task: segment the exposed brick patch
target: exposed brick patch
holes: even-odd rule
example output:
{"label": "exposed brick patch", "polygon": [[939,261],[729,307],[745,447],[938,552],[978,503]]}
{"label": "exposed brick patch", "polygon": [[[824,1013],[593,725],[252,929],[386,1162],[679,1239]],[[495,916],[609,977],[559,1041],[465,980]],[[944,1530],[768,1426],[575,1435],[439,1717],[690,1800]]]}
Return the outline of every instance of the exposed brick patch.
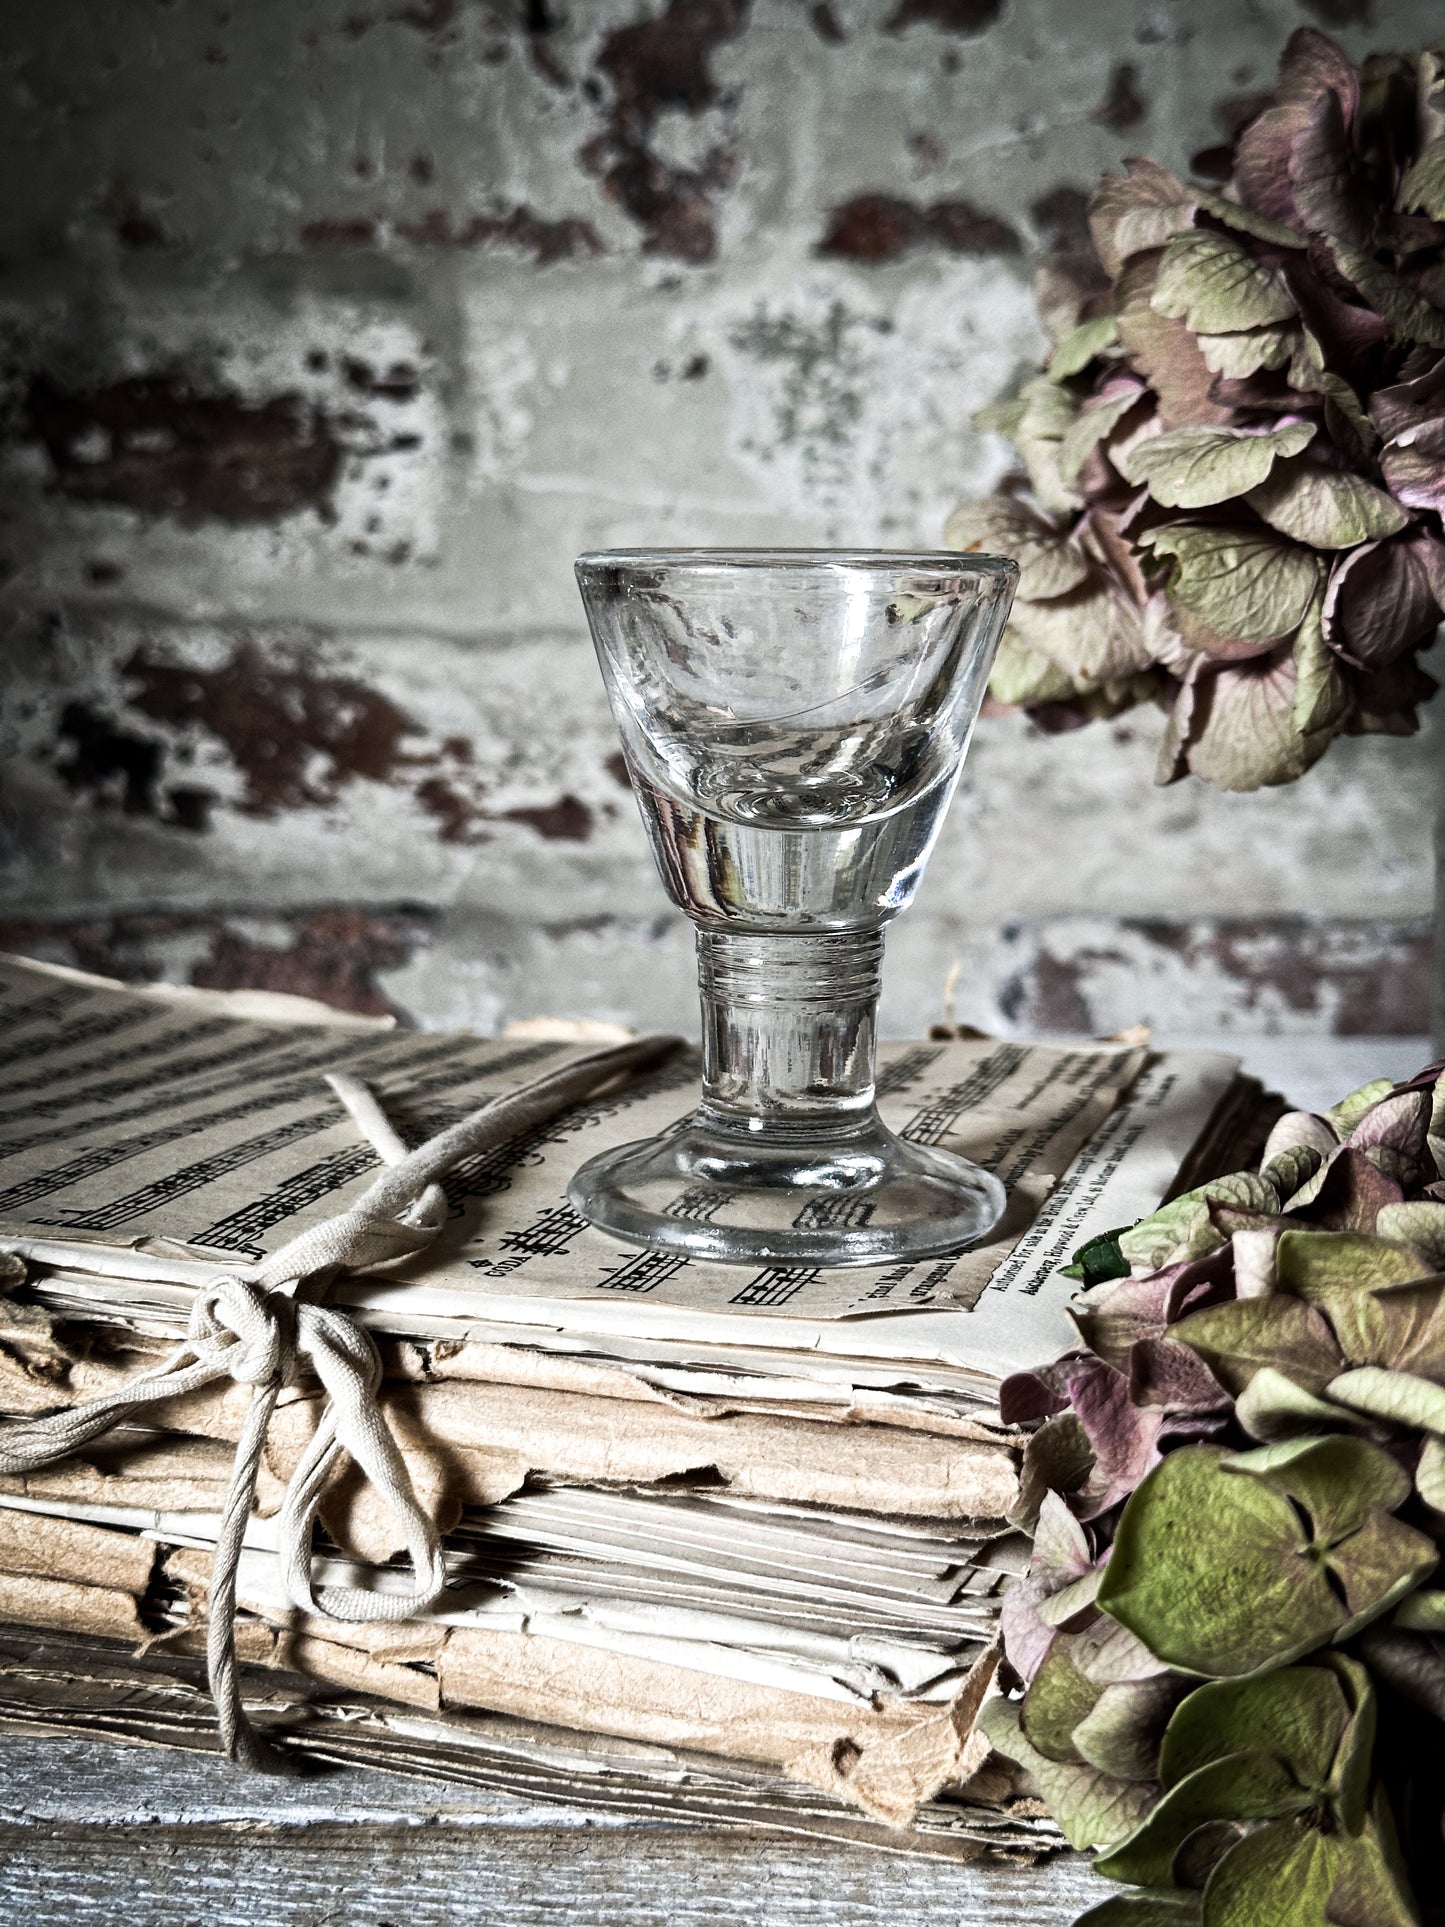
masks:
{"label": "exposed brick patch", "polygon": [[67,755],[56,763],[57,772],[71,790],[112,797],[127,814],[156,814],[156,784],[162,758],[161,744],[126,732],[81,702],[69,702],[61,712],[58,734],[70,747]]}
{"label": "exposed brick patch", "polygon": [[269,648],[259,639],[241,638],[222,657],[198,664],[149,640],[132,650],[119,669],[126,694],[120,703],[96,697],[64,700],[48,739],[33,751],[71,792],[93,809],[147,818],[164,827],[197,835],[211,829],[217,810],[266,820],[336,809],[352,784],[369,782],[411,795],[444,844],[481,844],[497,833],[496,825],[519,824],[546,841],[585,842],[595,831],[597,810],[570,790],[520,803],[494,793],[495,778],[477,769],[473,742],[460,734],[439,739],[390,697],[354,676],[324,670],[305,644]]}
{"label": "exposed brick patch", "polygon": [[1036,199],[1029,205],[1029,212],[1044,250],[1051,253],[1075,254],[1092,252],[1092,242],[1088,222],[1089,193],[1072,185],[1060,184]]}
{"label": "exposed brick patch", "polygon": [[348,386],[363,395],[396,403],[407,403],[415,400],[421,389],[420,375],[410,363],[395,362],[380,370],[359,357],[346,357],[343,362],[343,373]]}
{"label": "exposed brick patch", "polygon": [[720,91],[711,67],[716,48],[744,31],[751,0],[670,0],[663,13],[615,29],[604,41],[594,65],[612,93],[605,130],[581,149],[581,165],[599,179],[604,193],[643,231],[645,251],[696,265],[716,257],[716,199],[735,177],[737,156],[730,142],[716,143],[694,168],[680,165],[657,151],[654,137],[659,116],[669,109],[697,117],[720,101]]}
{"label": "exposed brick patch", "polygon": [[1136,126],[1146,118],[1149,111],[1148,104],[1139,91],[1139,75],[1137,67],[1131,63],[1118,63],[1111,71],[1103,100],[1089,117],[1094,124],[1115,131],[1124,131]]}
{"label": "exposed brick patch", "polygon": [[926,24],[943,32],[963,37],[973,37],[984,32],[999,20],[1004,10],[1004,0],[902,0],[885,24],[885,31],[897,34],[916,24]]}
{"label": "exposed brick patch", "polygon": [[[349,299],[206,297],[199,287],[85,306],[59,304],[10,329],[1,354],[0,438],[17,449],[5,456],[15,525],[70,571],[82,569],[92,546],[130,572],[130,558],[119,549],[134,521],[178,525],[195,567],[220,546],[245,579],[295,566],[298,538],[335,556],[368,554],[388,563],[432,560],[438,535],[445,419],[428,349],[417,331],[394,311]],[[46,496],[68,499],[76,511],[61,517]]]}
{"label": "exposed brick patch", "polygon": [[84,793],[103,806],[117,807],[126,814],[151,816],[190,832],[204,832],[209,826],[214,794],[196,785],[161,785],[163,745],[123,729],[82,702],[68,702],[61,714],[58,735],[69,751],[56,764],[57,773],[73,792]]}
{"label": "exposed brick patch", "polygon": [[637,142],[618,143],[606,135],[583,150],[583,164],[601,175],[604,192],[643,230],[645,252],[701,266],[715,259],[717,250],[716,201],[736,176],[736,156],[729,147],[713,148],[698,168],[679,168]]}
{"label": "exposed brick patch", "polygon": [[210,989],[260,989],[310,997],[355,1014],[407,1016],[383,994],[375,980],[380,972],[404,967],[427,941],[434,914],[421,907],[367,908],[327,905],[295,909],[251,908],[130,914],[98,919],[0,919],[0,949],[38,956],[129,982],[182,981]]}
{"label": "exposed brick patch", "polygon": [[528,254],[540,265],[604,253],[603,243],[590,222],[574,217],[544,219],[522,204],[504,212],[479,214],[457,219],[436,208],[413,221],[396,223],[396,236],[417,245],[465,248],[511,248]]}
{"label": "exposed brick patch", "polygon": [[541,266],[603,253],[603,244],[592,224],[578,217],[546,218],[524,205],[487,212],[455,214],[436,206],[411,219],[400,220],[378,217],[316,219],[305,224],[299,232],[304,246],[384,248],[396,242],[423,248],[470,249],[513,249],[528,255]]}
{"label": "exposed brick patch", "polygon": [[465,794],[443,775],[426,776],[415,788],[416,801],[437,826],[438,840],[447,843],[460,843],[477,840],[474,834],[479,821],[480,811],[474,799]]}
{"label": "exposed brick patch", "polygon": [[1375,20],[1373,0],[1300,0],[1303,7],[1326,29],[1336,29],[1352,26],[1372,26]]}
{"label": "exposed brick patch", "polygon": [[[488,841],[487,825],[505,822],[522,823],[546,841],[585,842],[592,836],[596,816],[591,806],[568,792],[549,803],[514,807],[498,810],[489,809],[474,788],[470,790],[459,783],[454,759],[450,773],[426,775],[413,790],[416,801],[436,825],[439,842],[471,845]],[[418,758],[418,762],[440,760]]]}
{"label": "exposed brick patch", "polygon": [[116,236],[124,248],[134,251],[158,250],[176,246],[176,240],[130,190],[118,185],[104,203],[103,212],[109,218]]}
{"label": "exposed brick patch", "polygon": [[461,0],[416,0],[415,4],[404,5],[376,13],[355,12],[347,16],[343,24],[343,31],[351,40],[361,40],[374,26],[384,23],[404,25],[431,39],[449,35],[456,25],[461,9]]}
{"label": "exposed brick patch", "polygon": [[1424,921],[1309,920],[1301,917],[1143,919],[1080,916],[1015,927],[1004,938],[1010,962],[997,993],[1002,1015],[1025,1031],[1109,1032],[1141,1019],[1176,1029],[1316,1029],[1337,1035],[1415,1035],[1429,1029],[1433,949],[1432,928]]}
{"label": "exposed brick patch", "polygon": [[[703,263],[716,256],[716,201],[736,176],[737,156],[731,140],[716,141],[692,166],[670,159],[655,140],[659,117],[673,110],[697,117],[723,101],[710,64],[716,47],[744,30],[752,0],[668,0],[663,9],[607,31],[581,91],[604,107],[605,125],[579,152],[583,170],[599,179],[603,193],[642,231],[646,252],[686,262]],[[435,207],[405,218],[368,213],[314,218],[300,229],[304,246],[383,247],[394,241],[420,247],[520,249],[542,265],[601,253],[604,245],[591,223],[577,217],[550,218],[522,205],[476,212]],[[485,39],[475,56],[488,65],[502,65],[519,35],[531,68],[550,86],[567,93],[576,86],[556,52],[557,30],[567,22],[549,0],[513,0],[510,6],[481,9]],[[431,43],[427,64],[454,57],[465,32],[458,0],[424,0],[424,4],[350,14],[343,27],[356,40],[383,23],[402,23],[424,34]],[[409,172],[424,185],[435,170],[430,155],[413,157]],[[827,26],[815,18],[814,29],[826,35]],[[832,17],[825,4],[815,12]]]}
{"label": "exposed brick patch", "polygon": [[300,231],[300,239],[304,246],[339,246],[374,247],[380,243],[382,230],[381,223],[372,218],[356,217],[352,218],[321,218],[304,223]]}
{"label": "exposed brick patch", "polygon": [[527,824],[545,839],[556,841],[586,841],[591,835],[594,821],[593,812],[587,804],[571,794],[564,794],[554,803],[545,806],[512,808],[499,813],[500,819]]}
{"label": "exposed brick patch", "polygon": [[570,78],[558,59],[549,38],[562,23],[547,0],[522,0],[523,27],[530,63],[539,76],[555,87],[565,90],[571,85]]}
{"label": "exposed brick patch", "polygon": [[217,918],[210,957],[192,971],[190,981],[198,986],[224,990],[245,988],[281,991],[316,998],[337,1008],[368,1015],[403,1014],[375,985],[378,972],[404,967],[426,940],[427,920],[424,912],[327,907],[290,915],[290,942],[279,946],[255,940]]}
{"label": "exposed brick patch", "polygon": [[390,21],[407,25],[426,35],[434,35],[447,31],[459,15],[461,0],[420,0],[420,3],[394,9],[386,16]]}
{"label": "exposed brick patch", "polygon": [[626,130],[641,136],[650,132],[662,110],[675,108],[695,115],[716,102],[719,92],[710,63],[717,46],[743,31],[750,10],[746,0],[671,0],[662,14],[615,29],[604,42],[595,65],[613,84],[615,117]]}
{"label": "exposed brick patch", "polygon": [[[1087,1034],[1095,1029],[1093,1014],[1083,990],[1085,957],[1058,958],[1043,950],[1033,959],[1030,966],[1007,980],[999,993],[1000,1008],[1009,1021],[1027,1028]],[[1089,953],[1088,962],[1098,953]]]}
{"label": "exposed brick patch", "polygon": [[1424,1032],[1429,1027],[1434,933],[1425,925],[1348,925],[1298,929],[1265,921],[1256,928],[1222,925],[1202,937],[1205,955],[1218,962],[1226,974],[1259,995],[1273,988],[1294,1008],[1308,1013],[1319,1009],[1325,995],[1334,1001],[1334,1031],[1342,1035]]}
{"label": "exposed brick patch", "polygon": [[935,249],[957,254],[976,255],[1018,254],[1021,247],[1020,237],[1009,224],[960,199],[938,201],[925,206],[883,193],[861,194],[831,210],[817,253],[868,265],[892,261],[918,249]]}
{"label": "exposed brick patch", "polygon": [[276,816],[281,810],[323,807],[335,802],[341,787],[360,778],[384,784],[410,761],[402,747],[417,725],[388,698],[347,677],[312,674],[301,668],[283,669],[265,661],[254,646],[243,643],[220,669],[203,669],[164,660],[141,648],[126,663],[124,673],[134,686],[133,711],[175,730],[202,730],[225,745],[246,783],[245,794],[237,805],[248,816]]}
{"label": "exposed brick patch", "polygon": [[45,447],[60,491],[80,501],[113,504],[189,522],[216,520],[239,525],[273,522],[310,508],[330,519],[344,459],[344,448],[326,417],[293,392],[253,404],[230,392],[199,393],[178,373],[124,379],[96,389],[65,388],[42,374],[30,382],[25,411],[27,431]]}

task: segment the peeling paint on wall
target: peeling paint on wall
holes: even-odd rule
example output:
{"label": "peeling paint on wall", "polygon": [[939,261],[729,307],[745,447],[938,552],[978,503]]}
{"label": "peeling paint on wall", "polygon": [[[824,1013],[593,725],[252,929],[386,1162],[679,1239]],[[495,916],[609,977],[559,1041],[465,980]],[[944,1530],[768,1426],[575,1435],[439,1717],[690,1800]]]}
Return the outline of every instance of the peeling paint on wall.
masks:
{"label": "peeling paint on wall", "polygon": [[740,34],[749,20],[750,0],[669,0],[661,13],[615,28],[602,43],[594,69],[612,89],[605,130],[586,144],[579,158],[607,194],[642,231],[645,252],[696,265],[710,262],[717,253],[716,201],[736,176],[738,160],[734,139],[725,131],[690,165],[671,159],[658,139],[660,121],[671,112],[698,118],[722,100],[712,58],[719,46]]}
{"label": "peeling paint on wall", "polygon": [[233,394],[204,394],[177,376],[131,378],[94,390],[62,389],[42,374],[29,384],[25,426],[46,449],[59,490],[79,501],[114,504],[148,515],[171,515],[182,521],[271,522],[311,507],[325,521],[335,520],[334,494],[343,464],[343,450],[328,420],[292,393],[249,404]]}
{"label": "peeling paint on wall", "polygon": [[[942,528],[946,500],[958,487],[923,456],[923,447],[974,439],[966,397],[970,377],[1011,364],[1013,341],[1036,326],[1027,299],[999,299],[978,333],[925,289],[898,295],[860,289],[848,298],[815,274],[797,283],[786,304],[761,298],[731,323],[719,356],[737,399],[734,448],[778,508],[803,501],[817,506],[828,540],[906,546],[910,527]],[[970,264],[980,282],[988,269]],[[1003,466],[995,455],[990,480]]]}
{"label": "peeling paint on wall", "polygon": [[358,1014],[410,1017],[378,987],[381,974],[406,967],[427,941],[431,918],[421,909],[378,909],[328,905],[300,912],[220,911],[198,915],[151,913],[67,921],[0,918],[0,948],[131,982],[178,982],[213,989],[262,989],[309,997]]}
{"label": "peeling paint on wall", "polygon": [[1172,1030],[1352,1035],[1423,1034],[1429,1030],[1433,931],[1427,921],[1319,921],[1300,918],[1176,918],[1062,919],[1004,929],[998,1007],[1008,1024],[1028,1032],[1040,1030],[1104,1035],[1139,1021]]}
{"label": "peeling paint on wall", "polygon": [[[1148,0],[616,0],[308,0],[248,9],[117,8],[101,0],[9,0],[5,34],[18,45],[0,147],[0,574],[14,618],[0,636],[0,913],[55,953],[142,973],[335,986],[352,1005],[485,1026],[545,1006],[691,1022],[690,936],[660,895],[589,648],[570,567],[582,549],[633,544],[933,547],[956,500],[989,489],[1013,457],[971,422],[1043,349],[1029,281],[1043,254],[1083,248],[1089,185],[1134,150],[1207,173],[1270,82],[1279,45],[1305,12],[1358,53],[1439,33],[1431,0],[1396,0],[1386,31],[1357,0],[1212,0],[1207,13]],[[1048,740],[1015,717],[983,725],[919,904],[891,935],[885,1024],[912,1031],[936,1017],[950,972],[974,1022],[1379,1031],[1418,1024],[1442,719],[1411,743],[1346,742],[1290,793],[1250,798],[1150,786],[1158,720],[1145,714]]]}
{"label": "peeling paint on wall", "polygon": [[591,222],[576,216],[547,218],[525,205],[459,216],[434,206],[414,218],[400,221],[361,217],[310,220],[302,226],[300,237],[303,245],[384,248],[393,240],[428,248],[517,250],[540,266],[602,253],[605,247]]}
{"label": "peeling paint on wall", "polygon": [[423,559],[435,549],[444,438],[430,355],[413,326],[360,313],[353,303],[233,301],[131,297],[77,309],[56,300],[30,315],[0,288],[0,385],[16,398],[0,431],[0,498],[13,540],[25,530],[44,548],[142,531],[161,538],[174,558],[223,556],[240,579],[306,567],[320,550],[346,560],[372,556],[390,563]]}
{"label": "peeling paint on wall", "polygon": [[1149,105],[1139,90],[1139,69],[1133,62],[1118,63],[1111,71],[1105,95],[1090,117],[1095,124],[1113,131],[1125,131],[1136,127],[1149,118]]}
{"label": "peeling paint on wall", "polygon": [[982,33],[997,22],[1002,15],[1004,0],[901,0],[886,24],[886,31],[899,34],[914,24],[925,23],[945,33],[968,37]]}
{"label": "peeling paint on wall", "polygon": [[636,809],[609,764],[617,743],[591,661],[573,651],[575,696],[564,703],[537,673],[556,645],[518,649],[478,677],[475,651],[425,636],[332,637],[294,626],[182,626],[135,613],[101,623],[75,615],[12,631],[0,718],[0,754],[10,821],[0,812],[0,875],[8,877],[10,902],[36,910],[65,898],[84,916],[93,900],[95,864],[124,872],[145,904],[236,892],[267,851],[297,891],[314,897],[340,877],[348,888],[368,876],[393,900],[422,886],[445,898],[467,889],[481,860],[498,903],[519,885],[529,890],[541,915],[559,889],[580,910],[586,896],[538,871],[537,852],[554,849],[565,866],[583,846],[600,845],[603,870],[588,887],[597,904],[616,894],[604,868],[620,834],[635,834]]}
{"label": "peeling paint on wall", "polygon": [[[689,932],[675,920],[631,921],[603,915],[529,925],[417,905],[328,903],[278,909],[260,905],[68,918],[0,917],[0,947],[135,982],[164,981],[221,989],[260,988],[313,997],[362,1014],[394,1014],[409,1022],[485,1028],[546,1009],[695,1029]],[[1107,1035],[1142,1021],[1163,1032],[1201,1036],[1418,1036],[1428,1029],[1431,941],[1427,922],[1369,923],[1359,920],[1074,918],[1008,926],[970,981],[968,1018],[1001,1035]],[[915,1032],[944,1014],[943,985],[911,1021]],[[646,958],[649,982],[640,986],[634,973]]]}
{"label": "peeling paint on wall", "polygon": [[923,205],[885,193],[859,195],[831,210],[818,254],[868,264],[895,260],[915,250],[932,248],[963,255],[1018,254],[1021,249],[1020,237],[1010,225],[983,212],[964,199],[945,200]]}

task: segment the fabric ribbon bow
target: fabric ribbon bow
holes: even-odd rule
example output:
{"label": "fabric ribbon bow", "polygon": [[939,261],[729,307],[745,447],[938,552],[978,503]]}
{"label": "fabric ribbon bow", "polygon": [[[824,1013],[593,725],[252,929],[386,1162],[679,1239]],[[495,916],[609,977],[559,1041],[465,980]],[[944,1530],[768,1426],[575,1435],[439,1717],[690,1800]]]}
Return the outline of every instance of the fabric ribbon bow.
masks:
{"label": "fabric ribbon bow", "polygon": [[[588,1055],[506,1096],[492,1100],[409,1152],[365,1083],[343,1072],[326,1079],[388,1167],[351,1207],[303,1231],[258,1263],[204,1286],[193,1301],[186,1340],[168,1358],[116,1390],[87,1403],[0,1428],[0,1474],[23,1475],[68,1458],[150,1404],[184,1395],[226,1378],[253,1388],[234,1457],[214,1558],[208,1608],[207,1671],[225,1754],[248,1767],[275,1772],[292,1770],[256,1733],[241,1703],[234,1634],[238,1566],[270,1421],[281,1391],[311,1375],[324,1392],[320,1421],[288,1484],[276,1526],[282,1586],[296,1607],[341,1621],[395,1621],[426,1609],[446,1588],[445,1566],[436,1523],[419,1504],[403,1457],[378,1400],[382,1363],[372,1338],[339,1310],[295,1296],[302,1283],[339,1271],[373,1270],[426,1250],[446,1222],[446,1201],[436,1180],[462,1159],[504,1141],[610,1085],[655,1065],[682,1041],[658,1035]],[[312,1529],[318,1505],[337,1463],[349,1454],[400,1522],[414,1572],[409,1594],[312,1584]]]}

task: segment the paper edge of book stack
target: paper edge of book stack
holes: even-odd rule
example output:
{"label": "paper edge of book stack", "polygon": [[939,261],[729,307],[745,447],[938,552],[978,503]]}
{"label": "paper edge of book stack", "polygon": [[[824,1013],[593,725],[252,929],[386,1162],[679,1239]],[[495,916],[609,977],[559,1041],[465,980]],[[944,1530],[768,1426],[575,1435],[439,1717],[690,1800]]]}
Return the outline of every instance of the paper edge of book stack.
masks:
{"label": "paper edge of book stack", "polygon": [[[409,1773],[603,1813],[811,1834],[927,1855],[1036,1857],[1061,1843],[1041,1804],[973,1728],[997,1667],[997,1599],[1028,1553],[1015,1526],[1017,1440],[997,1414],[997,1379],[1068,1345],[1058,1266],[1075,1246],[1223,1167],[1260,1118],[1260,1092],[1222,1055],[1161,1056],[1115,1044],[1120,1077],[1063,1170],[1049,1174],[972,1305],[804,1320],[592,1298],[439,1290],[420,1260],[409,1276],[343,1278],[329,1296],[385,1343],[386,1403],[420,1498],[443,1513],[452,1588],[424,1619],[348,1628],[296,1612],[280,1584],[269,1518],[315,1424],[314,1401],[296,1390],[278,1408],[240,1570],[238,1638],[248,1708],[298,1756]],[[247,1393],[234,1386],[190,1401],[166,1425],[115,1434],[65,1467],[0,1480],[0,1725],[202,1748],[215,1743],[197,1652],[219,1499]],[[0,1263],[12,1272],[0,1309],[0,1414],[32,1415],[102,1390],[170,1348],[198,1288],[227,1268],[225,1254],[178,1241],[153,1225],[119,1235],[64,1223],[0,1222]],[[210,1024],[326,1025],[334,1013],[126,989],[25,960],[0,959],[8,989],[55,983],[60,1071],[85,1055],[64,1043],[68,996],[213,1012]],[[350,1584],[403,1584],[389,1527],[358,1482],[343,1480],[324,1507],[322,1565]],[[0,1145],[0,1179],[24,1166],[24,1128]],[[0,1131],[26,1113],[0,1071]],[[71,1149],[100,1126],[77,1118]]]}

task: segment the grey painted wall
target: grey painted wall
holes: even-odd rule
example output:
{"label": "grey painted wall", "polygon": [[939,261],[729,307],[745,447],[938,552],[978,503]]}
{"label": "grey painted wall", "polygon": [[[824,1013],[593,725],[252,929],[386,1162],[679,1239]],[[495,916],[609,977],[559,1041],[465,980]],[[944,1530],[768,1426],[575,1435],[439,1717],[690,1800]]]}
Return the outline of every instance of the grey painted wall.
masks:
{"label": "grey painted wall", "polygon": [[[1140,150],[1179,168],[1222,138],[1300,21],[1326,25],[1352,51],[1425,41],[1441,23],[1428,0],[640,0],[249,0],[10,0],[0,24],[1,559],[11,616],[1,659],[0,943],[133,974],[288,987],[482,1028],[542,1009],[687,1023],[692,1003],[689,936],[662,899],[625,786],[569,572],[579,549],[628,542],[934,545],[955,500],[987,489],[1009,457],[969,421],[1041,348],[1027,280],[1041,248],[1069,240],[1095,175]],[[1348,740],[1292,791],[1245,797],[1150,785],[1159,720],[1152,712],[1049,740],[1015,717],[983,723],[922,898],[891,936],[885,1027],[912,1031],[937,1016],[951,975],[957,1015],[995,1026],[1423,1030],[1440,715],[1413,741]]]}

